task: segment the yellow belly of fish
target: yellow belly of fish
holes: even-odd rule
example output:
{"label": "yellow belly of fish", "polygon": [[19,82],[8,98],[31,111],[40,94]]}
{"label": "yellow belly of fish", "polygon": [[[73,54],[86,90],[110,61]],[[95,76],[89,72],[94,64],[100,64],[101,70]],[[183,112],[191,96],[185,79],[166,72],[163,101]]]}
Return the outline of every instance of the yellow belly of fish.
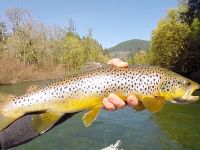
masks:
{"label": "yellow belly of fish", "polygon": [[78,99],[68,99],[64,100],[64,103],[60,102],[52,103],[49,110],[43,114],[35,115],[32,120],[33,126],[34,129],[40,133],[43,133],[54,125],[64,114],[68,113],[79,112],[85,110],[89,110],[88,112],[84,114],[83,118],[83,122],[86,127],[90,125],[97,117],[101,109],[103,104],[102,101],[103,97],[100,96],[95,94],[91,94],[93,95],[79,97]]}

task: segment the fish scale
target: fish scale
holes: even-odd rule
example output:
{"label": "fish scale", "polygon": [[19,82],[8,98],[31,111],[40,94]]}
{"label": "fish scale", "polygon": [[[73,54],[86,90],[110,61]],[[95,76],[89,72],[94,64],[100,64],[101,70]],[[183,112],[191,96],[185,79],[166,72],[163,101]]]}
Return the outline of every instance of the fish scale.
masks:
{"label": "fish scale", "polygon": [[105,66],[74,75],[68,77],[68,78],[46,86],[40,89],[35,90],[30,93],[17,97],[11,97],[7,96],[6,100],[0,103],[0,118],[5,122],[0,124],[0,130],[4,129],[14,121],[27,113],[38,112],[42,112],[33,118],[33,125],[38,132],[42,133],[47,130],[66,113],[78,112],[84,110],[89,110],[89,112],[84,115],[83,120],[84,124],[88,126],[96,119],[102,106],[102,99],[111,93],[115,93],[126,102],[127,96],[133,94],[138,98],[140,102],[137,110],[142,110],[145,108],[152,112],[160,111],[163,106],[165,100],[171,101],[182,98],[186,101],[196,101],[197,97],[191,95],[193,91],[199,88],[199,84],[168,70],[154,66],[134,66],[126,68],[120,68],[108,65]]}

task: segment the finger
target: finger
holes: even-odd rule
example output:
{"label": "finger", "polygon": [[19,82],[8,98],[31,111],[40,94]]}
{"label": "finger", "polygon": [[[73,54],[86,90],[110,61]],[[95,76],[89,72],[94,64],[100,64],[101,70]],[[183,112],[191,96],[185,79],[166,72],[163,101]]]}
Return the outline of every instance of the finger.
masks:
{"label": "finger", "polygon": [[104,98],[103,101],[103,106],[105,110],[110,111],[114,111],[115,110],[115,106],[110,102],[109,103],[108,98]]}
{"label": "finger", "polygon": [[124,108],[125,106],[125,102],[116,95],[112,93],[112,95],[111,93],[108,97],[108,101],[112,103],[115,107],[115,108],[120,109]]}
{"label": "finger", "polygon": [[138,100],[136,96],[132,95],[130,95],[129,97],[128,95],[127,102],[130,107],[134,107],[138,105]]}
{"label": "finger", "polygon": [[106,63],[108,64],[115,65],[113,66],[120,67],[127,67],[128,65],[128,63],[121,60],[117,58],[115,58],[110,60]]}
{"label": "finger", "polygon": [[110,60],[106,63],[109,64],[113,64],[114,62],[118,62],[122,61],[118,58],[114,58]]}

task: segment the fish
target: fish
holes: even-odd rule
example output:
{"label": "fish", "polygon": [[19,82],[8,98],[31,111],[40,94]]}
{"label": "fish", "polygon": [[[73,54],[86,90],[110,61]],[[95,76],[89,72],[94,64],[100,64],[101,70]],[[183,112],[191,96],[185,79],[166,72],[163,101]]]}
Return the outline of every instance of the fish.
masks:
{"label": "fish", "polygon": [[111,65],[103,65],[103,66],[76,74],[67,77],[66,78],[38,89],[36,86],[32,86],[32,91],[30,87],[27,93],[21,96],[16,97],[11,95],[0,95],[0,131],[6,128],[16,120],[21,117],[29,113],[35,113],[32,119],[32,126],[37,132],[41,134],[50,129],[64,114],[78,112],[87,111],[82,118],[83,122],[86,127],[90,126],[93,121],[97,118],[103,106],[103,98],[108,96],[109,94],[114,93],[118,95],[121,99],[125,101],[129,95],[134,95],[139,99],[139,104],[134,108],[139,111],[146,109],[151,112],[159,112],[164,106],[165,102],[181,103],[182,104],[194,102],[198,100],[199,96],[192,95],[194,91],[200,88],[199,84],[174,72],[168,70],[157,66],[140,65],[132,66],[125,68],[116,67]]}

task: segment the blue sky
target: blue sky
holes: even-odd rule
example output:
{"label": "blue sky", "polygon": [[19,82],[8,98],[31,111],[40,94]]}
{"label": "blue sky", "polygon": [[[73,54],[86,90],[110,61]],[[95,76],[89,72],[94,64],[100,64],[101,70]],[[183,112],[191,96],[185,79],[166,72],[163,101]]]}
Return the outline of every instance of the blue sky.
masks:
{"label": "blue sky", "polygon": [[93,27],[93,37],[99,41],[103,46],[104,48],[108,48],[117,44],[123,41],[133,39],[139,39],[150,40],[152,31],[156,26],[158,21],[166,14],[167,10],[171,8],[175,8],[178,4],[178,0],[117,0],[56,0],[1,0],[0,7],[0,19],[6,9],[16,7],[30,9],[35,19],[48,24],[54,25],[58,25],[63,27],[67,25],[67,21],[72,18],[76,26],[76,30],[81,36],[84,35],[89,27]]}

